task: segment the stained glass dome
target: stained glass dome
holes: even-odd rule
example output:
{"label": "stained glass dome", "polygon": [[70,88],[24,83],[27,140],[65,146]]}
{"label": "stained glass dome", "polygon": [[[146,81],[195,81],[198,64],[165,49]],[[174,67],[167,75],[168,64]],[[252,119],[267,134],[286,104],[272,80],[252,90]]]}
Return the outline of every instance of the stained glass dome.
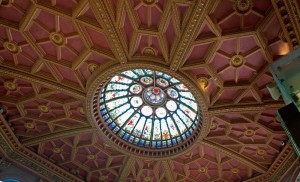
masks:
{"label": "stained glass dome", "polygon": [[198,122],[198,106],[194,97],[187,87],[178,80],[171,76],[162,72],[145,69],[135,69],[123,72],[113,77],[106,85],[100,93],[100,112],[104,121],[109,129],[120,138],[134,145],[145,148],[160,149],[171,147],[181,144],[190,137],[197,126]]}

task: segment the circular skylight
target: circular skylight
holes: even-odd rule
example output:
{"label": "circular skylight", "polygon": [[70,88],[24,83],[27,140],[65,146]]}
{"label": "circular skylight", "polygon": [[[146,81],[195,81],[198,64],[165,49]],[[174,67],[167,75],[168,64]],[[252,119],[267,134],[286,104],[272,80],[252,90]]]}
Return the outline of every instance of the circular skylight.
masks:
{"label": "circular skylight", "polygon": [[177,146],[189,138],[197,127],[198,123],[198,106],[194,97],[187,87],[178,80],[171,76],[162,72],[145,69],[135,69],[133,70],[125,71],[113,77],[102,90],[100,94],[100,112],[104,121],[109,129],[120,138],[134,145],[145,148],[159,149]]}

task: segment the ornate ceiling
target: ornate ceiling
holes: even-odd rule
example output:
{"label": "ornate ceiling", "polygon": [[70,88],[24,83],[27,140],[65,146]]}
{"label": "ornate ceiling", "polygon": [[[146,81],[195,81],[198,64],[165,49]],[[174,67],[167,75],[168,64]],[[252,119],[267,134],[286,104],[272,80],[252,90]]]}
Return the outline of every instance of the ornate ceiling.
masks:
{"label": "ornate ceiling", "polygon": [[[272,177],[284,161],[291,162],[295,159],[290,145],[282,147],[282,141],[286,140],[286,136],[275,114],[278,108],[284,105],[282,101],[273,101],[265,86],[273,80],[268,68],[273,61],[286,54],[298,45],[299,27],[295,26],[293,19],[298,10],[293,1],[267,0],[124,0],[74,0],[70,1],[46,0],[0,0],[0,80],[0,105],[8,110],[5,117],[0,116],[1,154],[49,181],[159,181],[163,182],[168,181],[216,181],[263,181]],[[153,68],[166,70],[170,74],[179,74],[188,78],[202,95],[201,101],[205,123],[200,137],[191,148],[184,153],[171,158],[153,159],[140,158],[118,150],[100,137],[94,123],[88,120],[90,113],[86,112],[90,101],[87,100],[92,83],[100,73],[119,66],[123,69],[140,66],[149,64]]]}

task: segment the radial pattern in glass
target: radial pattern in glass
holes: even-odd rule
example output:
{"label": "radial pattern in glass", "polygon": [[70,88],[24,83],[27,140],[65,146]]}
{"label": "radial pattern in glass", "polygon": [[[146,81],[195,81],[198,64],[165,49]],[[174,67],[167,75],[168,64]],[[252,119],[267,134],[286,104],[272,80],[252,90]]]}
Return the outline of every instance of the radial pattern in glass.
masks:
{"label": "radial pattern in glass", "polygon": [[100,108],[102,116],[109,129],[119,137],[128,142],[137,146],[141,147],[157,149],[171,147],[175,146],[183,142],[190,137],[192,133],[197,126],[198,122],[198,107],[195,99],[193,95],[183,83],[167,74],[157,71],[142,69],[136,69],[123,72],[111,79],[109,83],[105,86],[100,95]]}

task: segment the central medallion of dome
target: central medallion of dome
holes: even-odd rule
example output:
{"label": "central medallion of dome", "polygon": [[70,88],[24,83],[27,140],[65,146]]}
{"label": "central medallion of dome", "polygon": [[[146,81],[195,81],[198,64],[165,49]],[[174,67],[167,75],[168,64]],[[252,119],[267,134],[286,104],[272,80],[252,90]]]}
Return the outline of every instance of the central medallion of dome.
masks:
{"label": "central medallion of dome", "polygon": [[107,136],[112,139],[114,143],[131,152],[134,151],[142,155],[166,155],[169,150],[169,155],[177,153],[186,148],[195,140],[199,133],[202,121],[202,116],[198,105],[194,96],[189,90],[186,85],[182,83],[174,77],[162,72],[146,69],[133,69],[119,73],[111,78],[105,85],[98,89],[98,111],[94,110],[95,118],[102,132]]}
{"label": "central medallion of dome", "polygon": [[164,104],[166,100],[166,95],[165,93],[161,88],[157,87],[150,87],[146,89],[145,90],[143,93],[143,98],[145,101],[147,103],[152,106],[158,106]]}

